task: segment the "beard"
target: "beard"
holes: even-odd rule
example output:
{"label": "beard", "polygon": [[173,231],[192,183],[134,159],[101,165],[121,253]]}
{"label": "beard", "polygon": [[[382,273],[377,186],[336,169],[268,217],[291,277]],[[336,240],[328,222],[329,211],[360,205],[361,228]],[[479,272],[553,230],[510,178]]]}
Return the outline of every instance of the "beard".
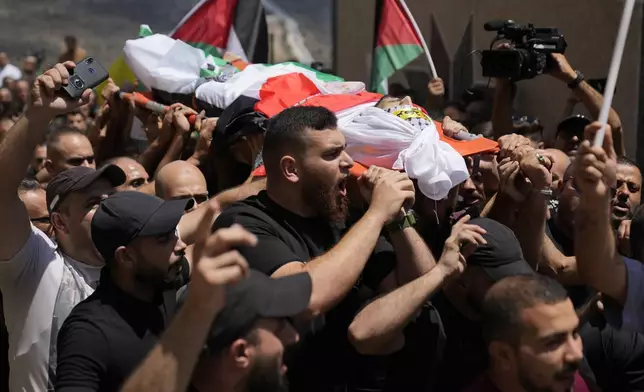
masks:
{"label": "beard", "polygon": [[135,272],[134,279],[137,282],[148,287],[152,288],[157,292],[163,292],[172,289],[178,289],[182,284],[185,271],[184,270],[183,266],[189,265],[185,255],[182,254],[179,260],[170,266],[167,271],[163,272],[151,267],[138,265]]}
{"label": "beard", "polygon": [[329,186],[320,181],[312,181],[303,184],[302,197],[306,205],[310,206],[316,210],[319,216],[335,223],[340,223],[346,220],[348,213],[349,200],[347,196],[341,195],[340,191],[343,186],[346,190],[346,177],[332,186]]}
{"label": "beard", "polygon": [[288,392],[289,390],[286,376],[282,373],[279,358],[268,357],[262,356],[258,356],[255,362],[249,371],[246,392]]}
{"label": "beard", "polygon": [[[554,385],[545,385],[539,386],[534,380],[535,376],[531,375],[530,370],[532,368],[528,363],[527,367],[523,362],[519,367],[518,372],[518,382],[526,392],[551,392],[555,391]],[[571,381],[570,385],[564,390],[567,392],[572,392],[574,385],[574,374],[578,371],[579,365],[578,363],[570,363],[561,371],[556,373],[553,378],[553,383],[557,381],[570,379]]]}

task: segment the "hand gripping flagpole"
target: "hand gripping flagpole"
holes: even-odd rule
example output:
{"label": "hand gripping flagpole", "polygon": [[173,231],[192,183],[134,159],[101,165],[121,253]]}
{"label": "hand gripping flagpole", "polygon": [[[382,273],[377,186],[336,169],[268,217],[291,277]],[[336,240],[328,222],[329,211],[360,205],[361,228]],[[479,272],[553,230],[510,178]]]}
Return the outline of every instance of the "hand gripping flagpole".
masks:
{"label": "hand gripping flagpole", "polygon": [[437,72],[434,63],[427,45],[423,36],[411,12],[406,4],[404,0],[399,0],[399,2],[411,22],[416,33],[421,43],[429,64],[433,79],[437,78]]}
{"label": "hand gripping flagpole", "polygon": [[594,141],[594,146],[602,146],[605,134],[609,112],[611,107],[624,49],[628,33],[628,29],[631,21],[635,0],[626,0],[624,7],[612,58],[605,92],[604,102],[599,115],[599,121],[602,125],[601,129],[596,133]]}

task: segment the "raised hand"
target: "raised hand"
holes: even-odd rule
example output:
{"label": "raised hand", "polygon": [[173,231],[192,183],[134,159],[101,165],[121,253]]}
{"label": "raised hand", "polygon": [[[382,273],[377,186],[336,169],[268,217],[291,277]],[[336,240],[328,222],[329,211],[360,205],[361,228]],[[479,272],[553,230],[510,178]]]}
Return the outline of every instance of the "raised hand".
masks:
{"label": "raised hand", "polygon": [[50,118],[75,110],[81,106],[88,103],[92,100],[93,96],[91,89],[85,90],[80,99],[75,99],[69,98],[65,92],[61,91],[63,86],[67,86],[70,74],[68,73],[76,66],[73,62],[67,62],[63,63],[59,63],[36,78],[31,91],[31,102],[28,110]]}
{"label": "raised hand", "polygon": [[470,215],[466,215],[459,220],[452,228],[450,237],[445,242],[443,252],[437,266],[444,268],[448,276],[457,276],[465,270],[467,257],[473,253],[479,245],[484,245],[488,242],[482,237],[487,232],[478,225],[469,224]]}
{"label": "raised hand", "polygon": [[436,77],[431,80],[428,84],[428,90],[430,95],[437,97],[441,97],[445,95],[445,91],[443,79]]}
{"label": "raised hand", "polygon": [[502,159],[508,157],[512,157],[516,161],[520,161],[519,151],[520,153],[524,150],[518,148],[522,147],[530,147],[531,143],[529,139],[523,136],[516,134],[510,134],[501,137],[498,139],[499,149],[499,158]]}
{"label": "raised hand", "polygon": [[590,141],[594,139],[594,135],[600,130],[602,125],[598,122],[594,122],[586,127],[585,132],[585,137],[590,140],[586,140],[581,143],[576,158],[573,163],[574,169],[575,185],[581,193],[581,198],[590,202],[607,203],[611,197],[611,187],[616,183],[616,155],[612,139],[612,129],[607,124],[603,146],[599,147],[592,146]]}
{"label": "raised hand", "polygon": [[358,184],[361,194],[370,203],[370,208],[379,213],[382,213],[385,223],[389,223],[394,220],[401,214],[401,209],[405,207],[409,208],[413,206],[415,199],[415,191],[413,183],[406,174],[396,171],[375,166],[371,166],[358,180]]}

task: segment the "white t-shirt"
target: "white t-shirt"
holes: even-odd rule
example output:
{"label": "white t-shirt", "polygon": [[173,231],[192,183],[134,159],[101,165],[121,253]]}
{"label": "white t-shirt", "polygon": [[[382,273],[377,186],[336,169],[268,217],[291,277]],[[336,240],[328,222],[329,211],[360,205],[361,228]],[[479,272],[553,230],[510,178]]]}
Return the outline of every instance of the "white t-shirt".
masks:
{"label": "white t-shirt", "polygon": [[5,77],[9,77],[15,80],[20,80],[22,77],[22,73],[19,68],[11,64],[7,64],[7,65],[1,68],[0,69],[0,88],[2,85],[3,80]]}
{"label": "white t-shirt", "polygon": [[0,262],[0,291],[2,291],[5,316],[9,338],[10,391],[40,392],[53,389],[52,381],[56,365],[56,340],[59,329],[75,305],[86,298],[93,292],[100,277],[101,267],[89,266],[74,260],[63,254],[52,240],[32,225],[31,234],[21,249],[10,261]]}

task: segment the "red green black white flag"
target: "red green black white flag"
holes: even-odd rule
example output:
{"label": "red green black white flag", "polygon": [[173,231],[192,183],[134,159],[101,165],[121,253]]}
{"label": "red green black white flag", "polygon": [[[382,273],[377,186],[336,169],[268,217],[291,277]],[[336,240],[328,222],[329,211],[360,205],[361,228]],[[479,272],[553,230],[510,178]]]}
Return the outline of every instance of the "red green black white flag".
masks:
{"label": "red green black white flag", "polygon": [[382,93],[386,93],[383,83],[398,70],[406,66],[423,52],[421,41],[417,34],[409,17],[398,0],[380,0],[380,8],[376,41],[373,56],[370,90]]}

